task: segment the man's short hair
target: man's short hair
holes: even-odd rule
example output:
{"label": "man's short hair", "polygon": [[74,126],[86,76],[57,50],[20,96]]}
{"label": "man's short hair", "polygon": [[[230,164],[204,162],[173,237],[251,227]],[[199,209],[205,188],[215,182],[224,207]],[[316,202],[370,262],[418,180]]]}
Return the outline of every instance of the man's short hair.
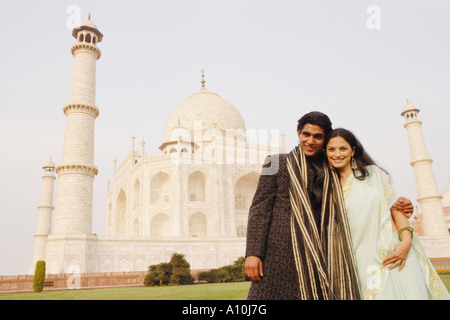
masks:
{"label": "man's short hair", "polygon": [[310,124],[319,126],[320,127],[324,130],[325,136],[328,136],[329,134],[332,130],[332,123],[328,116],[325,114],[321,112],[317,111],[313,111],[308,113],[303,116],[298,120],[297,131],[297,132],[301,131],[306,124]]}

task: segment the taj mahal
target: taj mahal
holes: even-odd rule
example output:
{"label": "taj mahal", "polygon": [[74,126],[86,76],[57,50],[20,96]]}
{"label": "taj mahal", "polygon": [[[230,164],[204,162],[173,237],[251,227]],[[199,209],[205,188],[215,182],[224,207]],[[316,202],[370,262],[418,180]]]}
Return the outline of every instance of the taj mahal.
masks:
{"label": "taj mahal", "polygon": [[[94,179],[98,172],[94,159],[95,123],[101,112],[96,105],[96,62],[102,56],[98,45],[104,36],[90,18],[73,30],[72,35],[76,40],[71,49],[74,60],[69,97],[63,108],[66,120],[61,160],[56,166],[51,160],[43,166],[41,201],[38,207],[38,216],[32,261],[28,273],[33,274],[37,260],[45,260],[48,274],[145,271],[150,265],[168,261],[174,252],[183,254],[193,269],[209,269],[231,264],[245,253],[248,212],[258,181],[261,167],[267,154],[286,153],[283,135],[264,143],[250,142],[243,117],[235,107],[217,94],[208,90],[203,72],[198,92],[194,92],[171,111],[164,125],[164,139],[160,142],[160,155],[146,156],[144,140],[140,143],[132,136],[130,152],[121,163],[114,162],[113,180],[107,185],[105,235],[95,235],[92,230]],[[409,139],[413,166],[418,190],[418,217],[413,223],[431,259],[450,262],[450,186],[443,194],[439,194],[433,175],[431,158],[427,152],[417,108],[408,102],[402,113]],[[54,191],[54,183],[58,178],[58,188]]]}

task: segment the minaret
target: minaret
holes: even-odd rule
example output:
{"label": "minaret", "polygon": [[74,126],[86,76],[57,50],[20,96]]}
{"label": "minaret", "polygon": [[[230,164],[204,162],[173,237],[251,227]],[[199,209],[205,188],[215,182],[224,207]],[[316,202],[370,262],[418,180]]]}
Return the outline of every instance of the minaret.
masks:
{"label": "minaret", "polygon": [[54,173],[55,171],[55,165],[51,160],[43,167],[44,173],[42,177],[42,184],[41,199],[38,208],[38,218],[36,234],[34,236],[35,240],[35,244],[32,263],[29,270],[29,274],[34,274],[36,262],[40,260],[45,260],[47,237],[51,233],[52,217],[52,212],[54,208],[53,204],[54,182],[56,178]]}
{"label": "minaret", "polygon": [[412,159],[411,164],[414,169],[416,183],[418,192],[418,196],[417,200],[420,204],[422,216],[422,224],[424,236],[430,238],[434,238],[449,237],[449,233],[446,222],[441,201],[442,197],[438,191],[431,165],[433,161],[429,156],[426,147],[421,128],[422,123],[418,116],[419,110],[413,105],[408,102],[401,115],[405,118],[405,122],[404,126],[407,131],[409,140]]}
{"label": "minaret", "polygon": [[142,160],[145,156],[145,143],[144,139],[142,139],[141,144],[141,154]]}
{"label": "minaret", "polygon": [[66,119],[66,125],[61,163],[57,166],[56,171],[58,175],[58,187],[53,234],[92,234],[93,186],[93,180],[98,171],[94,163],[94,122],[100,112],[95,104],[96,78],[96,61],[102,56],[97,44],[101,42],[103,36],[90,18],[82,23],[79,28],[74,28],[72,34],[77,41],[71,48],[71,52],[74,57],[74,65],[68,102],[63,109]]}

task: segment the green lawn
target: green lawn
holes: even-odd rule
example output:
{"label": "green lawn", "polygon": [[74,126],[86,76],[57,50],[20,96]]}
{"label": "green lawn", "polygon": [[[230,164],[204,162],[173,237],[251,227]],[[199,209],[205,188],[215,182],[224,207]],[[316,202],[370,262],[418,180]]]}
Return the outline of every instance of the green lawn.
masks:
{"label": "green lawn", "polygon": [[[20,293],[0,294],[0,300],[245,300],[250,286],[250,282],[239,282],[235,283],[209,284],[200,284],[176,286],[154,287],[131,287],[83,290],[48,291],[44,291],[40,293]],[[441,278],[450,292],[450,274],[440,274]]]}
{"label": "green lawn", "polygon": [[22,293],[0,294],[0,300],[246,300],[250,284],[250,282],[236,282],[238,283],[206,284],[200,284],[176,286],[152,287],[134,287],[114,288],[100,289],[78,290],[52,291],[44,291],[40,293]]}

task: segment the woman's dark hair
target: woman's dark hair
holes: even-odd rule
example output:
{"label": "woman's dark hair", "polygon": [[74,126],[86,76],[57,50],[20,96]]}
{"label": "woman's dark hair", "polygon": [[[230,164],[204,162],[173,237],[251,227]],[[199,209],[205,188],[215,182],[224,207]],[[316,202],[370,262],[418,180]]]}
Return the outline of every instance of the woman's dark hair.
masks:
{"label": "woman's dark hair", "polygon": [[[369,174],[365,167],[369,165],[377,165],[373,159],[369,156],[360,142],[352,132],[346,129],[342,128],[336,128],[330,132],[329,136],[327,140],[328,142],[332,138],[339,137],[343,138],[355,151],[353,158],[355,159],[357,166],[357,170],[353,169],[353,173],[356,178],[360,180],[364,180]],[[361,175],[356,175],[358,171]],[[385,171],[384,169],[381,170]]]}

